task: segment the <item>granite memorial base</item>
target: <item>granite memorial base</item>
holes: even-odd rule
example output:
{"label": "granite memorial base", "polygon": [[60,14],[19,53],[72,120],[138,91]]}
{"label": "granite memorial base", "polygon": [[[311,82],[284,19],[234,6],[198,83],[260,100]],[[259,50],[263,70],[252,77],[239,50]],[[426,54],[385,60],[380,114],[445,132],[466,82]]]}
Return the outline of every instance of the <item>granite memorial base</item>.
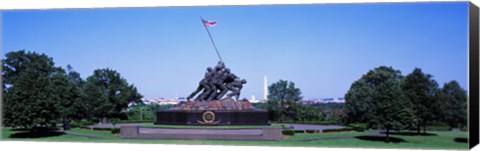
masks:
{"label": "granite memorial base", "polygon": [[227,110],[162,110],[157,112],[155,124],[160,124],[183,125],[271,125],[268,121],[268,112],[265,110],[235,110],[231,111]]}
{"label": "granite memorial base", "polygon": [[195,101],[183,102],[177,105],[171,109],[165,110],[160,110],[156,112],[156,122],[153,124],[190,125],[269,125],[268,118],[268,112],[264,110],[255,109],[248,100],[244,100],[236,101],[230,98],[225,98],[225,99],[213,101]]}

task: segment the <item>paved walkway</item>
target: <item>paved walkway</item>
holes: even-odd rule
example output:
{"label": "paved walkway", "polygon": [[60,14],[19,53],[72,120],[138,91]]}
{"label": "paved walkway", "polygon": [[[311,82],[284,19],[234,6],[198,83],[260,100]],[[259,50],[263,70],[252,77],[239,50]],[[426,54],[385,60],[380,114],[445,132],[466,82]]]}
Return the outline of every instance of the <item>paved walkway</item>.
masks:
{"label": "paved walkway", "polygon": [[119,128],[123,126],[141,126],[147,124],[145,123],[119,123],[115,124],[115,127],[114,125],[110,123],[105,123],[107,124],[98,124],[87,126],[92,129],[93,128]]}
{"label": "paved walkway", "polygon": [[290,124],[290,127],[295,130],[317,130],[322,131],[326,129],[336,129],[345,128],[345,126],[335,125],[317,125],[301,124]]}

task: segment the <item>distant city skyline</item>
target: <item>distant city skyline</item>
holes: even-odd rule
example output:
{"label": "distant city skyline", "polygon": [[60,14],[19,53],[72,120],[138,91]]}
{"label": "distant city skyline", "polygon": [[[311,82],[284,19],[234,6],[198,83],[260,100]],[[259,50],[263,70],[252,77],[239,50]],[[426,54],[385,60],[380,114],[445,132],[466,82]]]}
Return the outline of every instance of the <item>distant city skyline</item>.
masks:
{"label": "distant city skyline", "polygon": [[200,7],[127,8],[105,9],[26,10],[2,11],[2,59],[8,52],[22,50],[44,53],[53,58],[56,65],[65,67],[70,64],[84,79],[92,74],[95,69],[109,68],[116,70],[146,98],[173,98],[177,96],[186,97],[196,88],[207,67],[216,65],[218,58],[199,18],[217,21],[217,25],[210,30],[226,66],[239,77],[247,80],[240,97],[249,99],[252,95],[261,100],[264,96],[264,76],[268,76],[268,85],[281,80],[293,81],[296,87],[301,88],[303,98],[343,97],[352,83],[370,70],[382,65],[391,66],[406,75],[413,71],[415,67],[421,68],[424,73],[431,74],[440,86],[454,79],[468,92],[468,2],[426,2],[424,3],[388,3],[301,5],[229,6]]}

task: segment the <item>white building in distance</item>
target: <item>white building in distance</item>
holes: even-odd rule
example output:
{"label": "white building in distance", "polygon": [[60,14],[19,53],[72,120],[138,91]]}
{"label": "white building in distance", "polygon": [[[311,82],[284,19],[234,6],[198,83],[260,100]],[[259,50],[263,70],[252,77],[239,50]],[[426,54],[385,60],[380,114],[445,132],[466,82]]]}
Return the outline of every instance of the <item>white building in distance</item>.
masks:
{"label": "white building in distance", "polygon": [[147,104],[151,104],[154,103],[152,104],[167,105],[175,105],[183,101],[185,101],[187,100],[183,97],[177,97],[172,99],[158,98],[143,98],[142,101],[143,103],[149,105]]}
{"label": "white building in distance", "polygon": [[335,103],[345,103],[345,99],[341,97],[338,97],[334,98],[328,98],[312,99],[305,99],[300,101],[301,104],[308,105],[318,104]]}

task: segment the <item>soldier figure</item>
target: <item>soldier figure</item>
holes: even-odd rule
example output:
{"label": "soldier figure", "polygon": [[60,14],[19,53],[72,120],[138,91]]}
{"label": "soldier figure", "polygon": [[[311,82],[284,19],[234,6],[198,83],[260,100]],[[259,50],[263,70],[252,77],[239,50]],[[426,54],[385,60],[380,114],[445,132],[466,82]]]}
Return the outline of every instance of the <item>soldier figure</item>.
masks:
{"label": "soldier figure", "polygon": [[215,68],[219,68],[224,69],[225,68],[225,64],[221,61],[218,61],[218,62]]}
{"label": "soldier figure", "polygon": [[236,96],[237,101],[241,90],[243,86],[242,85],[246,83],[246,80],[241,80],[234,74],[230,72],[230,69],[226,68],[224,63],[220,60],[214,68],[208,67],[204,77],[199,83],[197,89],[188,96],[187,99],[189,101],[196,95],[201,91],[203,91],[196,98],[195,100],[205,101],[211,101],[214,99],[219,100],[229,91],[233,91],[227,96],[229,97]]}
{"label": "soldier figure", "polygon": [[217,100],[220,100],[228,91],[228,90],[225,84],[227,79],[230,74],[230,69],[226,68],[221,75],[217,81],[217,83],[215,83],[217,87],[220,91],[220,92],[216,97]]}
{"label": "soldier figure", "polygon": [[207,101],[211,101],[215,98],[217,98],[217,94],[218,90],[223,88],[222,85],[223,85],[222,82],[224,81],[221,81],[224,70],[220,63],[221,63],[220,61],[219,63],[215,68],[215,70],[212,79],[212,90],[213,90],[210,94],[207,100]]}
{"label": "soldier figure", "polygon": [[229,73],[226,78],[225,80],[225,84],[227,84],[233,82],[234,82],[235,79],[240,78],[235,75],[236,74],[231,73],[229,69],[228,68],[225,70],[228,70],[228,74]]}
{"label": "soldier figure", "polygon": [[211,67],[208,67],[204,77],[199,83],[199,84],[196,90],[190,94],[187,98],[188,102],[192,98],[199,92],[203,89],[203,92],[198,96],[197,96],[196,100],[200,100],[201,101],[205,99],[206,95],[210,94],[210,93],[212,90],[210,85],[213,72],[211,71],[213,71]]}
{"label": "soldier figure", "polygon": [[234,99],[238,101],[240,94],[242,87],[243,89],[243,84],[246,84],[247,81],[244,79],[241,80],[238,78],[233,81],[233,82],[226,84],[226,88],[227,86],[228,90],[233,91],[226,96],[230,97],[235,96],[236,98]]}

